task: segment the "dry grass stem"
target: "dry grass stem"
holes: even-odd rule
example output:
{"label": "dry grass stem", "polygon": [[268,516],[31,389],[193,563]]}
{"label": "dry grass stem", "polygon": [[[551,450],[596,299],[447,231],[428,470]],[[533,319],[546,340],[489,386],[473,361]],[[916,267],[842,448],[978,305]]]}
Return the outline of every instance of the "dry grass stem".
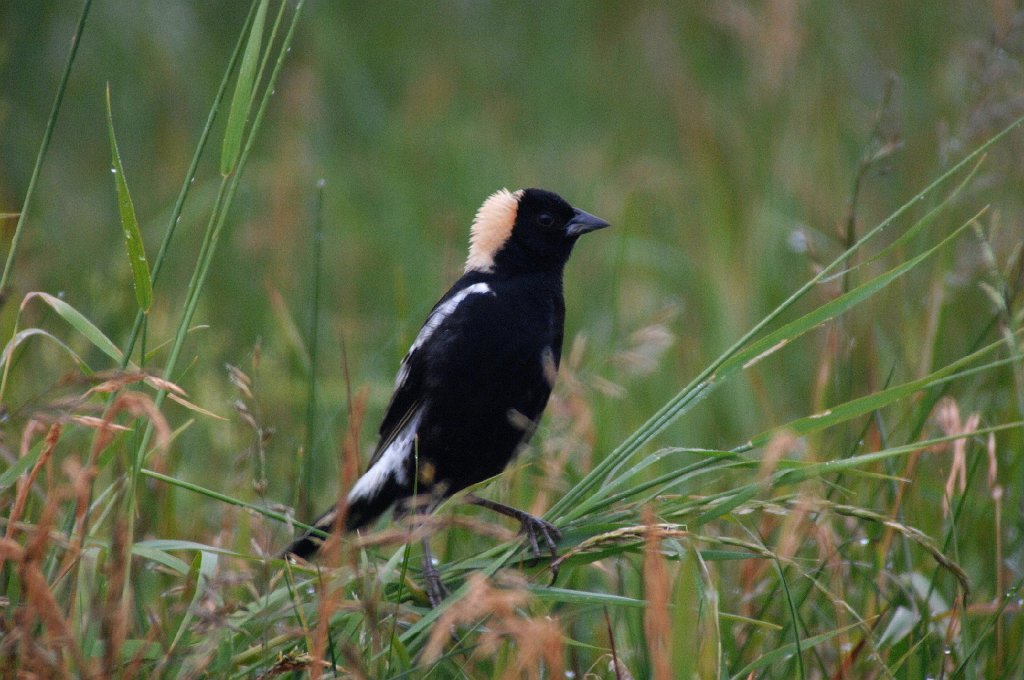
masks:
{"label": "dry grass stem", "polygon": [[644,631],[654,680],[672,680],[672,674],[671,621],[668,608],[672,593],[672,586],[669,574],[667,558],[662,554],[661,543],[664,538],[664,534],[660,525],[656,523],[653,510],[646,508],[644,514],[646,530],[643,568],[645,605],[644,614]]}

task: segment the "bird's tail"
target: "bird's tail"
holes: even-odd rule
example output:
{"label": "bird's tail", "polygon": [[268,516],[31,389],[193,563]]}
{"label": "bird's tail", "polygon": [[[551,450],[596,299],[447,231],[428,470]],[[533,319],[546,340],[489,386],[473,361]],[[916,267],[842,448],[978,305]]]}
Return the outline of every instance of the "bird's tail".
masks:
{"label": "bird's tail", "polygon": [[311,559],[319,550],[326,539],[321,533],[330,535],[334,530],[338,514],[338,507],[334,506],[318,518],[313,524],[313,530],[308,531],[299,538],[294,541],[282,552],[282,556],[287,558],[292,556],[304,559]]}
{"label": "bird's tail", "polygon": [[[350,494],[344,507],[344,532],[348,533],[363,528],[375,520],[395,502],[409,493],[389,478],[382,486],[371,494],[363,494],[357,486]],[[291,543],[282,553],[282,557],[293,556],[309,560],[318,552],[330,534],[336,530],[339,507],[335,505],[323,514],[312,524],[313,528]]]}

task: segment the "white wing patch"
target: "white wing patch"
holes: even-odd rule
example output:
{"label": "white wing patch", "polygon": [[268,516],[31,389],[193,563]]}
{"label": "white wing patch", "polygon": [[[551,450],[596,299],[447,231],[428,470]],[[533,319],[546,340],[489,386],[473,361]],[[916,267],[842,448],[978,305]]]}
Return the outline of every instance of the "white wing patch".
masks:
{"label": "white wing patch", "polygon": [[408,363],[410,358],[415,351],[425,344],[442,323],[453,314],[460,303],[468,296],[474,294],[494,294],[489,285],[481,282],[471,285],[460,291],[440,305],[432,312],[425,322],[406,355],[403,359],[395,383],[395,390],[399,389],[404,383],[409,371]]}
{"label": "white wing patch", "polygon": [[406,423],[402,429],[394,438],[379,458],[354,485],[348,496],[348,503],[374,497],[382,488],[389,478],[393,478],[399,485],[407,482],[406,460],[411,455],[423,409],[421,406]]}

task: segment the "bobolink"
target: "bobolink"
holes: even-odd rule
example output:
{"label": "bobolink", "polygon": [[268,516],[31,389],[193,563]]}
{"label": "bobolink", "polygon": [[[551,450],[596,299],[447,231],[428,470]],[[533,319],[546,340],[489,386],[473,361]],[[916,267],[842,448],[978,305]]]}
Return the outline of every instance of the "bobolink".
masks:
{"label": "bobolink", "polygon": [[[576,208],[554,193],[536,188],[510,192],[502,189],[489,197],[478,211],[471,229],[469,253],[463,275],[434,306],[400,366],[392,397],[379,430],[380,440],[368,467],[348,494],[343,528],[349,531],[366,526],[393,505],[409,503],[414,492],[428,498],[427,510],[442,499],[501,472],[531,436],[550,396],[560,359],[564,326],[563,269],[579,236],[609,225],[603,220]],[[509,506],[470,495],[469,501],[519,520],[536,557],[540,554],[539,538],[554,555],[559,532],[552,524]],[[285,553],[308,559],[324,542],[318,534],[307,533],[288,547]],[[431,601],[436,604],[444,594],[427,552],[424,566]],[[315,521],[315,528],[330,533],[338,516],[334,507]]]}

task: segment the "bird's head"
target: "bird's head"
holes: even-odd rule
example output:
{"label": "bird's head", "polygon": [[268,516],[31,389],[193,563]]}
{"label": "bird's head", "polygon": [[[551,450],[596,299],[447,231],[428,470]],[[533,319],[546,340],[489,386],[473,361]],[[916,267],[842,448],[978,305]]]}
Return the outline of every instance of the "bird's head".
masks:
{"label": "bird's head", "polygon": [[554,192],[531,188],[513,192],[503,189],[491,195],[478,210],[471,231],[469,256],[466,265],[466,271],[522,270],[559,268],[565,264],[577,239],[583,234],[609,225],[606,221],[572,206]]}

